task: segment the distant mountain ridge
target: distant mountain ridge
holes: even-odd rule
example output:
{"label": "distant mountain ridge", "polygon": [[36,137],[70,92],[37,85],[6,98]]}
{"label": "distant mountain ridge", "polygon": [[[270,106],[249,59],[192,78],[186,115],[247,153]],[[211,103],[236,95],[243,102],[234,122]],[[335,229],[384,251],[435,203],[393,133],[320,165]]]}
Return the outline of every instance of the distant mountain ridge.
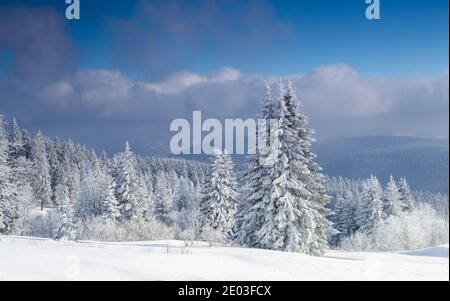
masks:
{"label": "distant mountain ridge", "polygon": [[[365,136],[361,137],[334,138],[313,142],[312,150],[318,155],[317,162],[324,168],[324,173],[330,176],[342,176],[357,179],[367,178],[372,174],[378,177],[383,186],[387,181],[391,173],[395,178],[406,177],[413,190],[422,190],[449,194],[449,141],[442,139],[420,138],[400,136]],[[247,161],[245,155],[232,155],[237,170],[243,170]],[[181,158],[206,162],[210,159],[208,155],[182,155]]]}
{"label": "distant mountain ridge", "polygon": [[368,136],[366,137],[342,138],[330,139],[316,142],[313,146],[314,151],[318,154],[317,160],[324,169],[325,173],[330,176],[344,176],[350,178],[365,178],[373,174],[384,184],[391,174],[395,177],[406,177],[414,190],[426,190],[448,194],[449,190],[449,140],[438,139],[386,136]]}

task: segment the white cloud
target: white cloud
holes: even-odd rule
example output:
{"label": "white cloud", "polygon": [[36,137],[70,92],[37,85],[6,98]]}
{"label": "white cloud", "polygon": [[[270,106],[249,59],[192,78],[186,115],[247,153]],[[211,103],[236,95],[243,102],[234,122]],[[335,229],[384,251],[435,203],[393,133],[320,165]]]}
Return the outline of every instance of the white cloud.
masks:
{"label": "white cloud", "polygon": [[74,92],[74,88],[73,88],[72,84],[66,81],[57,81],[57,82],[49,84],[40,94],[41,97],[50,101],[54,102],[58,102],[67,100]]}
{"label": "white cloud", "polygon": [[239,71],[235,69],[231,68],[226,68],[210,74],[204,75],[200,75],[195,73],[189,72],[178,72],[173,74],[168,77],[163,81],[154,83],[150,83],[140,82],[139,84],[148,90],[153,91],[160,95],[172,95],[181,93],[185,90],[197,85],[211,83],[218,83],[230,81],[234,81],[239,79],[241,75]]}
{"label": "white cloud", "polygon": [[92,104],[102,104],[107,105],[114,102],[127,101],[131,95],[130,94],[132,89],[135,84],[132,80],[125,77],[118,70],[84,70],[77,73],[76,79],[76,85],[79,89],[80,96],[82,101]]}
{"label": "white cloud", "polygon": [[[116,70],[81,70],[71,79],[49,85],[41,95],[64,104],[71,102],[70,110],[76,113],[76,107],[89,114],[123,124],[139,122],[157,124],[167,130],[171,120],[181,117],[189,118],[194,110],[202,110],[204,118],[212,117],[223,118],[245,118],[256,116],[264,90],[264,77],[243,75],[237,70],[230,67],[206,74],[200,74],[192,72],[177,72],[158,82],[135,81]],[[320,66],[306,74],[295,74],[289,77],[293,82],[304,109],[311,118],[311,125],[317,129],[320,136],[330,137],[355,135],[408,133],[420,136],[448,136],[448,70],[438,77],[420,80],[403,80],[388,78],[375,78],[361,76],[355,69],[343,64]],[[278,81],[273,78],[267,78],[273,82]]]}
{"label": "white cloud", "polygon": [[307,105],[315,110],[317,114],[325,116],[363,116],[377,114],[385,112],[389,109],[389,100],[382,97],[382,81],[361,78],[357,71],[346,65],[341,64],[324,66],[317,68],[310,73],[295,80],[299,93],[302,97]]}

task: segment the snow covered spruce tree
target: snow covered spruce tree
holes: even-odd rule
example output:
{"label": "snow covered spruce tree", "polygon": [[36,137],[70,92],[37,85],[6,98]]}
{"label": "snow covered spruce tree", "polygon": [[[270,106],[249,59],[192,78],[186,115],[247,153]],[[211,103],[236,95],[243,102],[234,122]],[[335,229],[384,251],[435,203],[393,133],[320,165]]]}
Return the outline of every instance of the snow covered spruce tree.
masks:
{"label": "snow covered spruce tree", "polygon": [[[261,243],[261,230],[264,224],[268,222],[269,210],[273,210],[272,200],[271,198],[273,185],[272,184],[275,179],[274,169],[272,164],[269,161],[270,156],[274,155],[275,151],[271,151],[271,147],[276,147],[274,142],[278,137],[278,129],[269,122],[278,118],[276,112],[276,106],[272,98],[271,86],[266,83],[266,89],[264,97],[262,101],[259,118],[266,121],[265,127],[258,127],[258,148],[255,155],[249,157],[249,168],[242,174],[242,181],[244,184],[241,188],[240,198],[235,219],[234,232],[235,232],[234,239],[237,243],[251,247],[271,248],[272,246]],[[263,151],[260,150],[265,147]]]}
{"label": "snow covered spruce tree", "polygon": [[56,209],[59,216],[59,221],[60,225],[55,234],[55,239],[66,240],[74,240],[77,234],[72,201],[71,201],[68,187],[64,183],[60,183],[56,188],[55,193],[55,197]]}
{"label": "snow covered spruce tree", "polygon": [[400,196],[399,199],[399,204],[403,212],[410,212],[412,209],[412,205],[413,199],[411,191],[408,183],[406,179],[407,178],[401,177],[398,186]]}
{"label": "snow covered spruce tree", "polygon": [[288,125],[287,127],[292,134],[288,136],[288,145],[290,145],[288,153],[292,156],[290,160],[293,172],[292,176],[297,178],[304,186],[308,193],[302,192],[302,187],[297,187],[292,190],[294,196],[300,196],[304,194],[306,203],[306,207],[303,213],[304,218],[308,217],[303,224],[306,233],[311,232],[304,236],[307,247],[306,253],[314,255],[322,255],[324,249],[327,245],[328,237],[335,233],[331,223],[327,217],[331,212],[325,207],[329,202],[331,198],[326,194],[325,181],[325,177],[322,173],[322,169],[316,162],[316,154],[310,150],[313,139],[314,130],[307,127],[309,119],[300,108],[300,103],[297,98],[291,80],[287,81],[287,90],[284,99],[286,105]]}
{"label": "snow covered spruce tree", "polygon": [[178,185],[175,196],[173,202],[174,220],[182,232],[183,231],[188,231],[191,239],[196,239],[198,234],[200,225],[199,218],[200,214],[199,212],[200,194],[198,190],[195,186],[192,181],[183,177],[180,177]]}
{"label": "snow covered spruce tree", "polygon": [[102,167],[99,161],[95,156],[90,156],[93,161],[92,165],[85,174],[81,184],[81,188],[76,207],[76,216],[85,220],[96,216],[100,216],[107,222],[115,221],[120,217],[119,204],[115,196],[115,179],[110,175],[105,167]]}
{"label": "snow covered spruce tree", "polygon": [[173,207],[174,190],[170,187],[172,182],[168,173],[161,171],[159,171],[156,176],[155,191],[155,199],[153,211],[153,214],[156,219],[162,222],[167,225],[171,225],[173,222],[172,216],[170,214]]}
{"label": "snow covered spruce tree", "polygon": [[382,219],[383,211],[383,191],[381,186],[377,178],[372,175],[364,184],[364,189],[362,199],[360,204],[358,208],[357,218],[359,229],[358,231],[364,233],[371,234],[373,230],[377,227]]}
{"label": "snow covered spruce tree", "polygon": [[104,221],[108,223],[116,221],[120,219],[119,203],[116,198],[114,193],[116,184],[113,178],[107,173],[102,173],[102,180],[103,186],[101,198],[102,200],[102,217]]}
{"label": "snow covered spruce tree", "polygon": [[52,193],[51,185],[50,168],[47,156],[46,148],[45,143],[45,139],[41,132],[39,131],[36,136],[34,142],[31,155],[33,160],[34,176],[33,185],[34,193],[40,204],[41,211],[42,210],[51,203]]}
{"label": "snow covered spruce tree", "polygon": [[344,238],[349,236],[354,233],[357,229],[356,212],[356,205],[354,202],[354,197],[351,191],[345,191],[342,196],[338,197],[335,204],[332,216],[332,220],[335,228],[339,232],[330,239],[330,243],[334,246],[338,246],[342,242]]}
{"label": "snow covered spruce tree", "polygon": [[81,174],[79,166],[85,164],[77,163],[75,158],[71,157],[70,153],[65,153],[63,156],[62,162],[59,167],[55,172],[57,178],[54,180],[55,184],[55,190],[56,192],[56,187],[59,183],[63,183],[68,188],[69,194],[70,199],[76,201],[79,197],[81,186]]}
{"label": "snow covered spruce tree", "polygon": [[250,170],[244,178],[247,183],[247,193],[239,207],[236,240],[241,243],[253,247],[305,253],[313,255],[321,255],[327,244],[328,236],[334,233],[330,221],[326,218],[329,213],[325,206],[330,198],[325,193],[324,178],[321,174],[319,166],[314,162],[315,155],[310,151],[312,131],[306,127],[308,121],[306,117],[299,109],[298,101],[291,83],[289,81],[287,90],[280,81],[277,100],[273,102],[270,93],[270,89],[267,89],[260,118],[274,118],[278,120],[278,128],[270,128],[268,132],[271,143],[269,154],[257,153],[250,166]]}
{"label": "snow covered spruce tree", "polygon": [[213,153],[213,159],[210,166],[210,170],[203,187],[203,197],[200,203],[201,221],[201,236],[207,239],[209,235],[214,235],[214,239],[225,241],[229,240],[232,234],[233,221],[236,209],[236,185],[232,161],[230,156],[225,151],[215,150]]}
{"label": "snow covered spruce tree", "polygon": [[401,213],[402,209],[400,203],[400,192],[396,182],[393,177],[392,175],[391,175],[385,189],[384,194],[383,216],[385,219],[392,215],[398,215]]}
{"label": "snow covered spruce tree", "polygon": [[5,130],[3,120],[0,115],[0,234],[5,234],[10,233],[14,225],[15,220],[18,218],[17,213],[17,192],[15,184],[13,182],[13,177],[11,168],[9,164],[9,158],[8,154],[9,144],[8,138]]}
{"label": "snow covered spruce tree", "polygon": [[119,203],[120,214],[122,220],[129,220],[135,218],[141,218],[144,216],[146,209],[143,191],[143,187],[139,187],[140,184],[144,185],[139,179],[139,174],[137,168],[137,162],[128,142],[125,144],[125,150],[115,158],[115,162],[116,170],[115,170],[117,186],[116,187],[116,196]]}
{"label": "snow covered spruce tree", "polygon": [[13,175],[12,181],[16,184],[17,187],[21,187],[30,186],[33,178],[33,172],[32,163],[27,157],[27,144],[25,140],[24,135],[25,131],[20,128],[15,118],[13,120],[12,126],[8,138],[9,138],[8,157],[11,168]]}
{"label": "snow covered spruce tree", "polygon": [[17,159],[20,157],[25,157],[26,155],[25,142],[24,143],[23,133],[17,122],[15,118],[14,117],[13,121],[10,134],[9,135],[9,148],[8,150],[9,156],[12,161]]}
{"label": "snow covered spruce tree", "polygon": [[357,218],[358,208],[362,198],[363,184],[366,182],[361,180],[347,179],[340,176],[338,177],[327,177],[326,186],[327,192],[331,195],[330,206],[332,213],[329,217],[332,222],[334,227],[338,232],[330,238],[329,242],[331,246],[335,247],[340,246],[343,240],[354,233],[359,229]]}

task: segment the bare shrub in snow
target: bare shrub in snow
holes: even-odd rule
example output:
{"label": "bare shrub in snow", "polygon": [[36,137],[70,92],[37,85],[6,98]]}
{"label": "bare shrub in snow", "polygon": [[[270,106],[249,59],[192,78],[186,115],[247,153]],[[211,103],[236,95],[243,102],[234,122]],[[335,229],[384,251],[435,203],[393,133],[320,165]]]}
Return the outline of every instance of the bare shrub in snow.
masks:
{"label": "bare shrub in snow", "polygon": [[173,230],[157,220],[149,220],[137,219],[124,222],[113,222],[107,223],[100,217],[95,217],[85,224],[81,237],[88,240],[107,241],[139,241],[148,240],[171,239],[174,237]]}
{"label": "bare shrub in snow", "polygon": [[102,217],[96,217],[92,218],[83,224],[80,235],[83,239],[87,240],[108,241],[124,241],[126,237],[126,233],[124,228],[120,226],[119,222],[114,222],[106,223]]}
{"label": "bare shrub in snow", "polygon": [[223,245],[227,243],[228,241],[228,237],[220,230],[213,229],[209,227],[205,227],[202,231],[199,238],[202,240],[210,243],[210,245]]}
{"label": "bare shrub in snow", "polygon": [[48,238],[53,238],[57,228],[59,224],[59,220],[58,215],[54,213],[53,209],[49,209],[44,211],[36,210],[30,212],[28,216],[19,222],[21,226],[18,230],[20,235],[37,237]]}
{"label": "bare shrub in snow", "polygon": [[348,237],[344,238],[344,239],[341,244],[340,248],[344,250],[353,251],[367,251],[372,249],[373,245],[373,240],[371,236],[365,233],[359,232],[355,232],[355,233]]}
{"label": "bare shrub in snow", "polygon": [[150,220],[136,219],[124,224],[128,240],[149,240],[170,239],[174,239],[174,233],[172,229],[163,223],[154,219]]}

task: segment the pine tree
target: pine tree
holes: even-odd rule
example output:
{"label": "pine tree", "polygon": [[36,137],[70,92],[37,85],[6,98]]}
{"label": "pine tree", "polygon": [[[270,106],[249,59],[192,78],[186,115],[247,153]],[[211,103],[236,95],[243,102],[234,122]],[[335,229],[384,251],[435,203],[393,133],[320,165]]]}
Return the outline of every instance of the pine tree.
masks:
{"label": "pine tree", "polygon": [[[69,191],[71,201],[72,200],[77,200],[81,189],[81,178],[82,178],[81,174],[80,169],[76,162],[69,157],[69,154],[65,154],[61,165],[59,177],[59,182],[57,181],[56,185],[62,182],[66,185]],[[86,171],[85,173],[85,179],[86,177]]]}
{"label": "pine tree", "polygon": [[110,167],[110,161],[105,151],[102,151],[99,157],[99,160],[100,168],[104,170],[108,170]]}
{"label": "pine tree", "polygon": [[[250,157],[249,168],[244,173],[241,181],[245,183],[240,194],[241,199],[237,207],[236,219],[234,229],[235,234],[234,239],[237,243],[251,247],[271,248],[260,243],[259,231],[266,222],[266,218],[269,214],[268,211],[274,208],[270,206],[271,202],[271,193],[274,176],[273,164],[271,164],[271,157],[275,152],[269,149],[275,147],[274,141],[278,138],[277,128],[273,128],[269,120],[278,119],[276,112],[276,106],[272,98],[270,85],[266,84],[266,91],[262,103],[259,118],[266,121],[265,127],[258,127],[258,148],[256,154]],[[268,150],[262,151],[268,144]]]}
{"label": "pine tree", "polygon": [[138,186],[140,184],[136,167],[136,159],[132,151],[128,142],[127,142],[123,153],[119,154],[116,159],[116,196],[119,203],[120,212],[122,220],[129,220],[135,218],[143,218],[145,211],[145,206],[143,198],[142,200],[142,195]]}
{"label": "pine tree", "polygon": [[201,199],[199,192],[192,181],[184,177],[180,177],[178,187],[174,198],[173,205],[173,212],[174,218],[179,228],[183,231],[188,230],[192,231],[191,239],[196,239],[199,231],[200,224],[199,220],[200,220],[199,204]]}
{"label": "pine tree", "polygon": [[147,218],[151,216],[154,206],[154,202],[152,190],[152,186],[148,184],[143,173],[140,168],[137,170],[136,187],[136,194],[139,201],[140,210],[139,210],[141,217]]}
{"label": "pine tree", "polygon": [[23,135],[23,130],[19,126],[16,120],[14,118],[11,129],[8,137],[9,141],[8,150],[8,164],[10,165],[12,174],[12,180],[17,187],[28,185],[31,183],[31,179],[30,172],[32,169],[30,166],[30,161],[26,158],[26,154],[25,141]]}
{"label": "pine tree", "polygon": [[77,234],[72,202],[71,203],[69,190],[66,185],[61,183],[56,187],[55,194],[55,198],[56,208],[59,215],[60,221],[60,225],[58,229],[55,234],[55,239],[66,240],[72,240],[76,239]]}
{"label": "pine tree", "polygon": [[76,204],[76,216],[85,220],[95,216],[102,216],[106,221],[115,220],[120,216],[120,212],[118,210],[118,203],[115,196],[115,182],[111,175],[108,174],[107,170],[102,169],[98,161],[94,160],[91,167],[86,171],[82,182],[80,192]]}
{"label": "pine tree", "polygon": [[103,211],[102,218],[107,222],[113,222],[119,220],[120,218],[119,202],[117,200],[114,193],[115,187],[115,182],[113,178],[107,174],[103,174],[103,183],[107,185],[105,185],[102,190],[102,200],[103,198],[102,207]]}
{"label": "pine tree", "polygon": [[53,138],[55,139],[46,139],[46,147],[47,157],[49,165],[49,171],[51,179],[51,185],[52,191],[55,191],[57,185],[60,181],[60,170],[63,166],[62,167],[63,162],[60,161],[61,157],[60,157],[58,141],[57,138]]}
{"label": "pine tree", "polygon": [[31,159],[32,156],[33,140],[31,136],[27,130],[23,129],[22,130],[22,137],[24,145],[25,156],[27,159]]}
{"label": "pine tree", "polygon": [[399,189],[392,175],[391,175],[386,187],[384,194],[384,204],[383,208],[384,214],[384,218],[387,218],[392,215],[399,215],[402,210],[400,203],[400,199],[401,195],[400,194]]}
{"label": "pine tree", "polygon": [[[18,190],[17,202],[18,206],[17,211],[18,212],[17,217],[18,217],[14,225],[14,233],[19,235],[30,236],[29,230],[29,222],[31,214],[36,210],[36,204],[33,195],[33,189],[29,183],[24,182],[20,184],[20,190]],[[24,157],[21,158],[25,159]]]}
{"label": "pine tree", "polygon": [[40,131],[36,135],[31,155],[33,160],[34,168],[34,174],[33,187],[36,198],[39,200],[41,209],[42,210],[51,203],[52,194],[51,185],[50,169],[45,146],[45,142],[44,137]]}
{"label": "pine tree", "polygon": [[165,172],[160,172],[156,175],[155,192],[155,199],[153,213],[156,219],[168,225],[170,225],[173,221],[170,215],[171,211],[173,207],[173,197],[172,192],[170,188],[170,184],[169,177]]}
{"label": "pine tree", "polygon": [[305,240],[309,247],[306,253],[314,255],[322,255],[324,250],[327,246],[327,240],[334,232],[331,222],[326,218],[330,213],[326,206],[329,202],[330,198],[326,193],[325,184],[325,178],[322,172],[322,168],[315,162],[316,154],[311,151],[311,147],[313,140],[312,136],[315,132],[307,127],[309,120],[307,116],[300,109],[300,103],[297,98],[291,81],[288,79],[287,91],[284,97],[287,113],[288,127],[292,132],[291,137],[293,138],[290,144],[292,149],[298,147],[297,151],[291,151],[292,157],[290,160],[293,167],[294,177],[297,176],[299,181],[305,183],[306,189],[312,194],[306,201],[309,208],[305,210],[305,215],[311,217],[311,222],[308,228],[313,227],[313,236]]}
{"label": "pine tree", "polygon": [[356,224],[356,209],[353,202],[353,196],[351,191],[345,191],[342,196],[339,196],[336,202],[334,207],[332,219],[334,224],[334,227],[339,233],[333,236],[331,240],[331,245],[337,246],[341,243],[344,238],[349,236],[354,233],[357,229]]}
{"label": "pine tree", "polygon": [[23,133],[17,122],[15,118],[14,117],[13,121],[10,134],[9,135],[9,151],[8,149],[9,155],[11,160],[14,160],[22,156],[25,157],[26,155],[25,144],[23,136]]}
{"label": "pine tree", "polygon": [[279,128],[277,148],[275,152],[276,156],[271,164],[273,164],[273,177],[266,219],[261,229],[257,231],[260,247],[288,251],[309,253],[307,239],[312,238],[313,235],[311,215],[303,215],[307,208],[307,199],[312,196],[307,188],[305,182],[301,182],[294,173],[302,171],[300,167],[305,171],[306,167],[305,161],[300,164],[300,160],[305,159],[300,157],[300,151],[299,144],[294,145],[297,134],[291,126],[290,113],[286,105],[286,93],[283,85],[280,82],[277,104],[279,123]]}
{"label": "pine tree", "polygon": [[383,193],[382,188],[378,180],[375,176],[371,176],[365,183],[364,186],[363,197],[359,206],[358,211],[357,218],[360,232],[366,233],[370,234],[379,224],[382,219],[383,207]]}
{"label": "pine tree", "polygon": [[266,96],[264,102],[272,109],[267,109],[263,104],[262,117],[266,119],[267,112],[274,112],[274,117],[278,118],[278,129],[269,129],[270,138],[272,150],[268,156],[257,154],[256,159],[251,166],[251,172],[245,177],[249,184],[248,190],[249,202],[240,205],[237,224],[238,232],[237,240],[247,245],[254,247],[300,252],[320,256],[327,245],[328,236],[334,233],[330,223],[326,217],[329,213],[325,206],[329,199],[325,194],[324,179],[319,167],[314,161],[315,156],[310,150],[312,131],[306,128],[308,118],[298,109],[298,102],[290,82],[287,89],[280,82],[277,100],[275,104]]}
{"label": "pine tree", "polygon": [[399,204],[403,212],[408,212],[412,210],[412,203],[413,199],[411,191],[407,181],[406,178],[402,177],[399,182],[398,185],[399,193],[400,195],[399,200]]}
{"label": "pine tree", "polygon": [[4,127],[3,120],[0,115],[0,234],[5,234],[10,233],[14,225],[15,220],[18,218],[17,213],[18,204],[17,203],[17,188],[14,182],[11,168],[9,164],[9,155],[8,157],[9,142]]}
{"label": "pine tree", "polygon": [[192,205],[192,199],[190,193],[190,184],[193,185],[187,179],[182,176],[181,176],[178,182],[178,186],[177,187],[176,192],[173,203],[174,209],[177,211],[181,211],[190,208]]}
{"label": "pine tree", "polygon": [[224,240],[228,240],[232,234],[233,219],[236,209],[236,186],[231,157],[225,152],[216,149],[213,154],[213,160],[210,167],[210,171],[204,184],[203,193],[203,197],[200,204],[201,219],[202,219],[201,231],[212,230],[221,234]]}

